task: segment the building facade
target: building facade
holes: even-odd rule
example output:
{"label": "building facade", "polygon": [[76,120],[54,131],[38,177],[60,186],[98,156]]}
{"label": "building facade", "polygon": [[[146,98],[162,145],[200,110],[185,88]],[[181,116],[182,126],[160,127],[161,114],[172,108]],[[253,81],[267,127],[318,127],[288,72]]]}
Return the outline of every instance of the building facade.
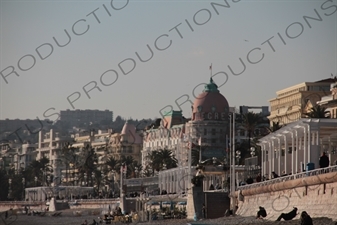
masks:
{"label": "building facade", "polygon": [[331,83],[335,80],[332,79],[327,79],[314,82],[306,82],[292,86],[282,90],[276,92],[277,97],[270,100],[271,113],[269,117],[270,123],[275,122],[279,122],[281,126],[283,124],[287,124],[298,120],[304,117],[305,110],[304,110],[308,102],[316,103],[318,101],[324,96],[328,95],[330,88]]}
{"label": "building facade", "polygon": [[337,118],[337,80],[331,84],[330,88],[331,94],[326,96],[323,96],[320,101],[317,102],[317,104],[321,106],[326,108],[330,115],[330,118]]}

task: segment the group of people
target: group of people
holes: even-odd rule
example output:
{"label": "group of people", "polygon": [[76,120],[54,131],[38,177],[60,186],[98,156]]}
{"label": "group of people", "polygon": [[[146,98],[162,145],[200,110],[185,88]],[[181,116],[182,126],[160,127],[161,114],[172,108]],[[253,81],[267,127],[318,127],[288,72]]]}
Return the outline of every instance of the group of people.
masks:
{"label": "group of people", "polygon": [[[288,221],[293,219],[298,215],[297,211],[299,210],[295,207],[294,206],[293,210],[287,213],[281,213],[279,217],[278,217],[276,221],[281,221],[282,219],[286,221]],[[300,218],[301,225],[313,225],[313,221],[309,214],[305,211],[302,211]],[[267,217],[267,213],[264,207],[260,206],[259,207],[259,211],[257,212],[256,219],[262,219],[266,217]]]}

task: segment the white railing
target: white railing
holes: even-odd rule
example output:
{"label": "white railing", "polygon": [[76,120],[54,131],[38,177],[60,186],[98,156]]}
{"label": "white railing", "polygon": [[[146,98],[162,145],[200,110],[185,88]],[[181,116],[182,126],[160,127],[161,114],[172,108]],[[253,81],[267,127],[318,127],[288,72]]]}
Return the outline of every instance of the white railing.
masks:
{"label": "white railing", "polygon": [[304,172],[286,176],[282,176],[277,178],[261,182],[251,184],[237,187],[237,190],[246,190],[248,189],[260,187],[277,183],[280,183],[286,181],[304,178],[310,176],[314,176],[327,173],[336,172],[337,172],[337,165],[329,167],[320,169],[312,170]]}

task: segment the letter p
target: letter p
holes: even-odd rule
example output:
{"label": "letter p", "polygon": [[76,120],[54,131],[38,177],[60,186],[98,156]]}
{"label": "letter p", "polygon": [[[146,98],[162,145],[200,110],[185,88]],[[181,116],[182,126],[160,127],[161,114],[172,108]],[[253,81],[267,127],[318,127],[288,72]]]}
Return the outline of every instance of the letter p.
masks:
{"label": "letter p", "polygon": [[[79,92],[75,92],[73,93],[67,97],[67,99],[69,103],[72,107],[74,110],[75,108],[73,104],[73,103],[79,99],[81,95]],[[74,95],[77,94],[77,98],[76,98],[72,100],[71,99],[72,96]]]}

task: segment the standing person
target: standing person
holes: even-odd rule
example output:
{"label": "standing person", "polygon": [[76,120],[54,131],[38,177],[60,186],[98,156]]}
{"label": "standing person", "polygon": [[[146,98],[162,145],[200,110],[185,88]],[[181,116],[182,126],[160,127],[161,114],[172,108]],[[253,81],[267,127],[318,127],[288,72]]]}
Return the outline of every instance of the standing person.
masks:
{"label": "standing person", "polygon": [[321,157],[320,156],[319,162],[320,168],[325,168],[329,166],[329,157],[325,155],[327,154],[324,152],[323,153]]}

